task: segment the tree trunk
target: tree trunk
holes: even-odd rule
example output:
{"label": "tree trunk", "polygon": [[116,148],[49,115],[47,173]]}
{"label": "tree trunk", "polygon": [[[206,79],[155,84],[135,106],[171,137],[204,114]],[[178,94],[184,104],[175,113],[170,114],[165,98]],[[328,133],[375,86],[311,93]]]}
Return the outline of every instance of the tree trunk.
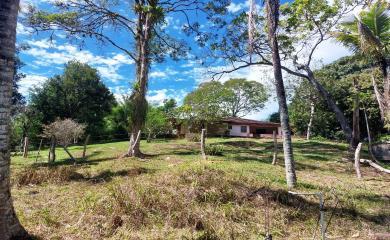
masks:
{"label": "tree trunk", "polygon": [[13,82],[15,55],[16,28],[19,5],[19,0],[1,0],[0,3],[0,240],[19,239],[28,239],[28,234],[19,221],[16,215],[13,205],[10,188],[10,126],[11,100]]}
{"label": "tree trunk", "polygon": [[354,165],[356,172],[358,180],[359,179],[363,178],[362,177],[360,169],[360,152],[362,147],[362,143],[359,143],[356,149],[355,154],[355,160]]}
{"label": "tree trunk", "polygon": [[381,93],[376,82],[374,75],[372,73],[372,84],[374,88],[374,92],[379,106],[381,117],[382,122],[386,124],[390,124],[390,77],[389,72],[390,70],[386,60],[385,59],[381,61],[381,68],[384,79],[383,84],[383,93]]}
{"label": "tree trunk", "polygon": [[[137,51],[136,72],[136,81],[131,98],[133,105],[131,119],[132,117],[132,134],[136,135],[142,128],[145,122],[147,111],[147,105],[146,96],[148,80],[148,76],[150,65],[150,54],[151,32],[153,24],[153,19],[152,14],[149,10],[145,10],[145,6],[156,7],[147,5],[146,0],[138,0],[140,1],[135,1],[137,10],[136,11],[138,19],[137,20],[137,26],[136,47]],[[140,141],[136,141],[133,150],[132,157],[142,157],[143,155],[140,149]]]}
{"label": "tree trunk", "polygon": [[385,120],[385,108],[383,100],[382,95],[379,90],[375,79],[375,77],[372,73],[371,79],[372,77],[372,83],[374,90],[375,96],[378,103],[379,108],[382,122],[386,121]]}
{"label": "tree trunk", "polygon": [[85,159],[86,155],[87,146],[89,142],[90,136],[89,134],[88,134],[85,140],[84,145],[83,151],[82,158]]}
{"label": "tree trunk", "polygon": [[355,90],[354,102],[353,119],[353,128],[351,146],[350,144],[351,149],[356,149],[360,141],[360,104],[358,84],[356,80],[353,81],[353,82]]}
{"label": "tree trunk", "polygon": [[278,148],[277,141],[277,133],[274,129],[273,134],[274,149],[273,158],[272,165],[276,165],[277,161]]}
{"label": "tree trunk", "polygon": [[377,161],[377,160],[374,154],[373,155],[372,146],[372,142],[370,130],[368,119],[367,113],[365,108],[364,107],[364,112],[366,127],[367,131],[368,145],[368,149],[373,160],[376,161]]}
{"label": "tree trunk", "polygon": [[202,129],[201,134],[201,150],[202,158],[203,160],[207,160],[207,158],[205,148],[205,143],[206,133],[206,129]]}
{"label": "tree trunk", "polygon": [[27,137],[24,138],[23,153],[23,158],[27,158],[28,156],[29,140],[29,138]]}
{"label": "tree trunk", "polygon": [[141,136],[141,131],[139,130],[136,136],[136,138],[134,138],[134,134],[131,134],[130,141],[130,145],[128,150],[127,157],[138,157],[135,154],[135,149],[138,144],[139,147],[139,144]]}
{"label": "tree trunk", "polygon": [[390,78],[389,71],[390,73],[390,67],[388,63],[386,58],[383,58],[381,62],[383,77],[384,77],[383,90],[384,90],[383,95],[383,101],[385,109],[384,110],[384,120],[390,122]]}
{"label": "tree trunk", "polygon": [[350,143],[352,139],[352,131],[346,118],[344,114],[334,101],[331,95],[317,80],[314,75],[314,74],[309,67],[305,67],[307,68],[305,69],[307,73],[309,82],[312,84],[322,97],[327,103],[328,107],[335,113],[336,117],[341,127],[348,142]]}
{"label": "tree trunk", "polygon": [[315,105],[313,101],[311,103],[310,118],[307,128],[307,131],[306,140],[310,140],[311,134],[311,130],[313,122],[313,120],[315,112]]}
{"label": "tree trunk", "polygon": [[56,147],[56,138],[57,137],[53,136],[52,135],[51,140],[49,152],[48,161],[50,163],[54,163],[56,159],[56,151],[55,153]]}
{"label": "tree trunk", "polygon": [[291,136],[291,131],[289,121],[288,110],[287,106],[285,90],[283,80],[281,64],[278,45],[276,32],[278,27],[279,5],[279,0],[266,0],[267,19],[268,25],[268,36],[272,50],[273,67],[274,71],[275,83],[279,107],[280,116],[283,135],[283,139],[284,153],[285,162],[286,178],[288,187],[291,188],[295,187],[297,182],[295,170],[295,165],[293,156],[293,152]]}

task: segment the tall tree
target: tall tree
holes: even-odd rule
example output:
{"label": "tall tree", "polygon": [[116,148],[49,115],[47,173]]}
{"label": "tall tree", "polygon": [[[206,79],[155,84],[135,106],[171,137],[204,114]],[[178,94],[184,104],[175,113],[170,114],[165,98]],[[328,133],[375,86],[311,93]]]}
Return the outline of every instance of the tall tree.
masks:
{"label": "tall tree", "polygon": [[[373,94],[373,87],[371,82],[372,62],[367,62],[364,56],[358,55],[343,58],[314,71],[319,82],[330,92],[349,122],[353,122],[353,105],[356,91],[353,86],[353,79],[359,81],[359,95],[361,108],[365,108],[368,113],[368,117],[373,136],[377,135],[382,131],[383,125],[380,119],[380,113],[378,105]],[[307,128],[307,124],[310,120],[310,99],[313,99],[315,103],[315,115],[311,130],[311,135],[330,139],[345,140],[345,136],[342,134],[342,130],[335,117],[333,112],[328,108],[326,103],[319,95],[309,82],[304,79],[302,79],[295,88],[289,107],[289,111],[292,128],[294,133],[300,135],[305,135]],[[367,136],[365,123],[361,118],[360,123],[361,136]],[[377,69],[375,76],[380,78],[381,72]]]}
{"label": "tall tree", "polygon": [[9,240],[10,239],[20,239],[27,238],[28,234],[19,221],[17,217],[13,206],[10,188],[10,144],[9,140],[10,136],[10,121],[13,79],[14,75],[15,57],[16,28],[19,5],[19,0],[4,0],[0,2],[0,127],[1,131],[0,132],[0,233],[1,239]]}
{"label": "tall tree", "polygon": [[[215,6],[217,1],[195,0],[184,0],[180,1],[174,0],[161,1],[155,0],[115,1],[117,0],[101,1],[79,0],[57,1],[55,5],[57,11],[50,13],[31,8],[29,20],[32,26],[39,30],[64,30],[71,36],[76,36],[84,38],[92,37],[102,42],[110,44],[126,54],[136,65],[136,74],[131,97],[132,104],[131,125],[131,134],[135,136],[145,123],[147,108],[146,96],[148,84],[148,74],[152,61],[161,61],[168,55],[175,59],[184,55],[188,49],[182,41],[178,41],[169,36],[162,26],[166,24],[166,17],[170,15],[184,14],[187,21],[185,29],[199,29],[200,24],[191,22],[192,16],[188,16],[188,12]],[[126,36],[126,45],[114,37],[113,30]],[[138,141],[129,155],[142,156]]]}
{"label": "tall tree", "polygon": [[388,7],[388,2],[380,0],[373,4],[366,10],[361,11],[360,14],[351,21],[340,23],[341,31],[335,33],[336,38],[345,45],[357,53],[364,54],[365,57],[375,61],[377,67],[378,65],[383,75],[382,90],[378,87],[374,75],[372,78],[372,83],[374,87],[375,94],[381,113],[382,120],[390,123],[390,66],[389,62],[390,52],[390,17]]}
{"label": "tall tree", "polygon": [[290,188],[295,188],[297,180],[295,170],[295,164],[293,154],[290,125],[285,91],[282,72],[281,62],[279,52],[279,47],[277,37],[277,32],[279,20],[279,0],[265,0],[266,7],[266,11],[268,32],[268,36],[270,44],[272,51],[272,58],[274,73],[276,92],[279,105],[279,109],[283,138],[284,155],[286,175],[287,186]]}
{"label": "tall tree", "polygon": [[269,95],[264,85],[255,81],[249,81],[243,78],[236,79],[231,79],[223,83],[216,81],[205,82],[199,85],[199,87],[185,97],[184,102],[187,105],[191,108],[192,116],[202,121],[214,121],[224,117],[242,117],[254,112],[258,111],[263,108],[265,103],[268,99]]}
{"label": "tall tree", "polygon": [[[285,4],[281,6],[280,13],[284,17],[280,18],[282,28],[278,35],[279,47],[282,64],[281,66],[283,71],[296,77],[306,79],[326,102],[328,107],[333,111],[344,133],[346,139],[351,140],[352,134],[352,130],[349,123],[337,103],[327,89],[319,82],[312,69],[312,65],[316,51],[321,44],[328,39],[333,31],[335,26],[349,13],[356,7],[355,0],[343,0],[330,2],[325,0],[296,0]],[[221,17],[221,14],[217,15],[211,19],[215,24],[212,32],[205,33],[206,37],[210,42],[210,49],[208,57],[212,60],[216,56],[225,60],[229,67],[223,68],[212,68],[211,73],[216,77],[220,77],[224,74],[228,74],[238,70],[253,66],[273,66],[270,47],[267,41],[267,36],[261,29],[266,29],[264,17],[258,14],[253,17],[257,31],[251,34],[254,40],[248,41],[248,17],[246,12],[242,11],[232,17]],[[212,65],[214,61],[209,61],[204,64]],[[252,45],[248,47],[248,42]]]}
{"label": "tall tree", "polygon": [[65,69],[63,74],[49,79],[39,88],[35,88],[32,92],[30,102],[32,108],[42,113],[44,117],[42,122],[46,124],[53,122],[58,118],[71,118],[87,125],[86,131],[94,137],[97,137],[102,134],[104,119],[109,113],[116,102],[114,96],[100,78],[98,71],[86,64],[74,61],[72,61],[65,65]]}
{"label": "tall tree", "polygon": [[268,100],[268,95],[267,90],[264,85],[258,82],[254,81],[249,81],[242,78],[236,79],[230,79],[224,83],[222,91],[224,92],[222,102],[223,100],[223,108],[228,112],[229,116],[234,117],[242,117],[247,115],[250,113],[256,112],[260,110],[264,107],[264,103]]}

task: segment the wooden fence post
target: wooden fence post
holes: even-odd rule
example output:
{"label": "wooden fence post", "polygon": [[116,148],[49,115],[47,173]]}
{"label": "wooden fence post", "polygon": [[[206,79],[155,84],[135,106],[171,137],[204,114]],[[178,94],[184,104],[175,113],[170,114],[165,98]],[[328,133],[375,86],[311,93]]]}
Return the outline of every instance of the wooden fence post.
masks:
{"label": "wooden fence post", "polygon": [[356,149],[355,154],[355,162],[354,164],[358,180],[359,179],[363,178],[362,177],[360,169],[360,152],[362,147],[362,143],[359,143]]}
{"label": "wooden fence post", "polygon": [[274,148],[273,159],[272,164],[275,165],[276,165],[277,161],[278,146],[277,143],[277,135],[275,130],[274,129],[273,134]]}
{"label": "wooden fence post", "polygon": [[205,141],[206,129],[202,129],[201,136],[201,152],[203,160],[207,160],[207,158],[205,150]]}
{"label": "wooden fence post", "polygon": [[23,158],[27,158],[28,156],[28,149],[29,141],[28,137],[25,137],[24,140],[23,154]]}
{"label": "wooden fence post", "polygon": [[84,147],[83,151],[82,158],[85,159],[87,147],[90,137],[89,133],[86,138],[84,143]]}
{"label": "wooden fence post", "polygon": [[40,155],[41,147],[42,147],[43,139],[41,139],[39,146],[38,151],[35,162],[37,162]]}

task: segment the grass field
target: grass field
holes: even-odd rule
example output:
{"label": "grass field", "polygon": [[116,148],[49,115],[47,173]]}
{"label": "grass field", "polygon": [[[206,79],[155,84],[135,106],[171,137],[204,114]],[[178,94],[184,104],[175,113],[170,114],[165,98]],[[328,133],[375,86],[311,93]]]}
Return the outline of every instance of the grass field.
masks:
{"label": "grass field", "polygon": [[[200,161],[198,144],[181,140],[142,142],[142,150],[149,155],[143,160],[119,157],[127,150],[128,142],[121,142],[88,146],[88,159],[74,165],[67,160],[64,151],[58,148],[58,161],[52,166],[46,166],[47,151],[42,151],[42,156],[36,164],[34,151],[27,160],[18,156],[12,157],[12,192],[16,209],[23,225],[39,239],[263,239],[267,223],[274,239],[319,239],[318,217],[319,213],[318,199],[310,196],[300,197],[288,194],[286,188],[282,152],[276,166],[271,165],[273,145],[270,140],[234,139],[208,139],[208,145],[223,145],[223,156],[210,156],[207,161]],[[352,163],[341,161],[347,150],[345,143],[306,141],[295,139],[294,148],[299,185],[295,191],[302,192],[324,192],[328,239],[371,239],[374,234],[390,232],[390,178],[366,166],[362,167],[363,180],[356,179]],[[71,147],[74,156],[81,156],[82,147]]]}

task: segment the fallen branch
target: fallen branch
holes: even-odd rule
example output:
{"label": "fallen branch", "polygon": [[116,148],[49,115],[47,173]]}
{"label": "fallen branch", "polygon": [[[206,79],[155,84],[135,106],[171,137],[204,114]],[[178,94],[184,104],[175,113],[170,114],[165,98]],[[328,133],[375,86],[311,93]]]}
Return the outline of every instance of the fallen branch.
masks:
{"label": "fallen branch", "polygon": [[390,170],[388,169],[386,169],[379,165],[375,163],[371,160],[365,159],[360,159],[360,163],[366,163],[370,165],[372,167],[376,169],[381,172],[383,172],[389,174],[390,174]]}

